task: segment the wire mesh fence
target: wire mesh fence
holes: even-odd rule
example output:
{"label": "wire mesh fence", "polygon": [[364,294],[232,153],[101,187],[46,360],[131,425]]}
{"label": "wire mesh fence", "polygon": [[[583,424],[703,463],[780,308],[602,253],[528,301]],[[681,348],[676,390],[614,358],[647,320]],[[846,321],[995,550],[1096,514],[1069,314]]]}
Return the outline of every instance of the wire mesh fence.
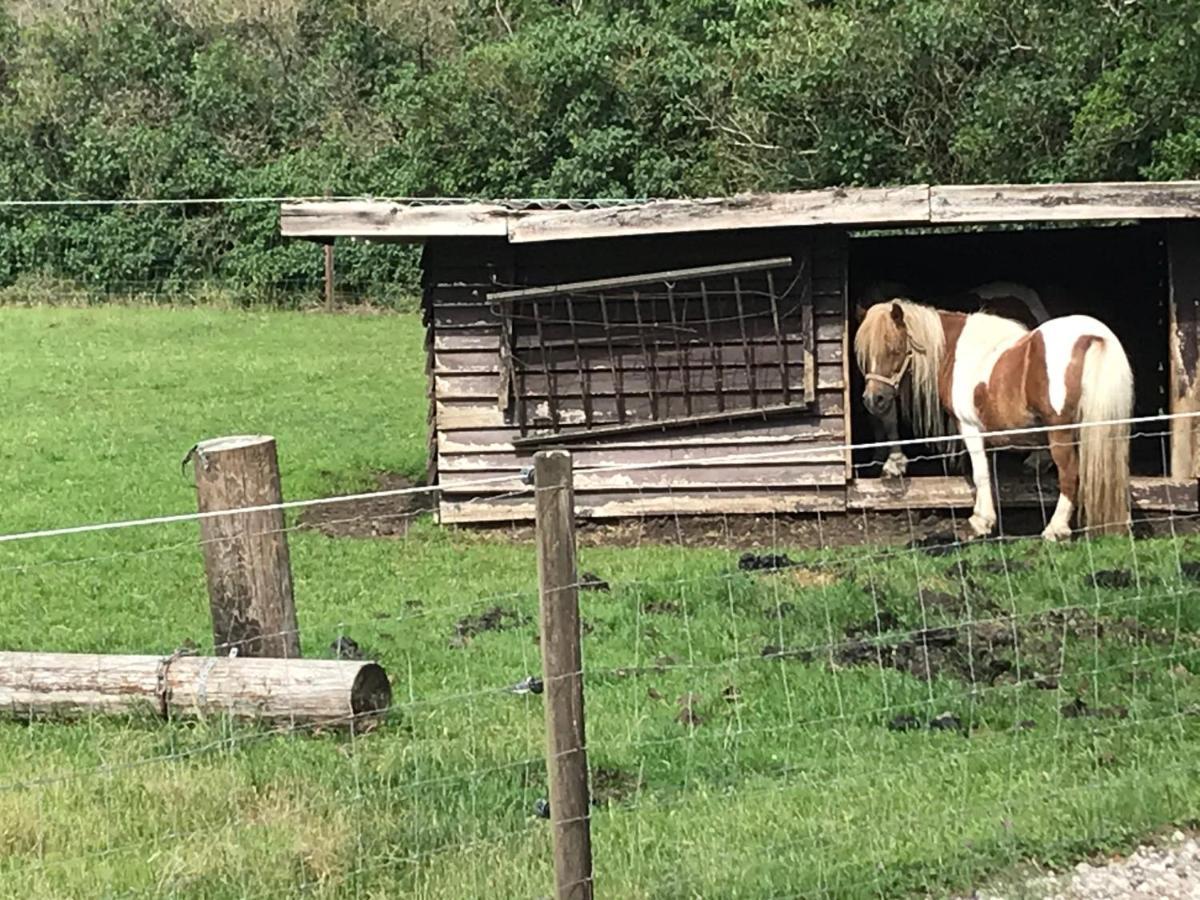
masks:
{"label": "wire mesh fence", "polygon": [[[1052,865],[1194,817],[1200,659],[1200,544],[1194,511],[1139,510],[1128,534],[1054,544],[1036,539],[1054,505],[1054,487],[1046,481],[1044,505],[1005,508],[996,537],[970,540],[959,511],[902,510],[831,515],[661,516],[579,524],[576,578],[585,702],[591,835],[596,892],[624,896],[893,896],[915,891],[964,890],[1029,859]],[[553,867],[544,707],[550,692],[542,667],[534,530],[526,523],[478,531],[438,529],[415,498],[431,488],[330,503],[327,516],[308,518],[313,505],[287,510],[303,657],[379,660],[391,677],[391,705],[369,728],[346,728],[342,722],[258,724],[226,717],[89,716],[71,723],[10,711],[0,734],[0,868],[12,889],[35,896],[97,895],[537,896],[551,891]],[[149,521],[48,529],[3,541],[0,583],[9,623],[7,649],[210,655],[214,649],[194,514]],[[1163,425],[1141,424],[1137,441],[1169,442]]]}

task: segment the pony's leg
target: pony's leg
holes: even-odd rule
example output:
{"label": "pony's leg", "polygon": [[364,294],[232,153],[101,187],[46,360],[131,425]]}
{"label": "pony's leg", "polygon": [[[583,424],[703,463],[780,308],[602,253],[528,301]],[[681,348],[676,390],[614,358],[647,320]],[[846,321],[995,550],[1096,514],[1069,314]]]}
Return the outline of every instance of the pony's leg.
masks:
{"label": "pony's leg", "polygon": [[1046,449],[1042,448],[1038,448],[1031,451],[1025,458],[1022,465],[1030,474],[1043,474],[1049,471],[1050,467],[1054,464],[1052,454]]}
{"label": "pony's leg", "polygon": [[883,478],[900,478],[905,475],[908,460],[899,444],[899,432],[898,417],[894,404],[891,411],[883,417],[872,419],[876,424],[875,433],[877,442],[889,442],[893,445],[888,450],[882,469]]}
{"label": "pony's leg", "polygon": [[987,461],[984,441],[978,428],[963,424],[960,427],[964,443],[970,458],[975,492],[975,501],[973,514],[968,522],[972,530],[977,536],[987,536],[992,530],[996,521],[990,474]]}
{"label": "pony's leg", "polygon": [[1075,508],[1078,490],[1078,456],[1073,434],[1070,430],[1062,429],[1049,432],[1051,455],[1058,471],[1059,495],[1054,514],[1042,534],[1043,538],[1050,541],[1062,540],[1071,537],[1071,518]]}

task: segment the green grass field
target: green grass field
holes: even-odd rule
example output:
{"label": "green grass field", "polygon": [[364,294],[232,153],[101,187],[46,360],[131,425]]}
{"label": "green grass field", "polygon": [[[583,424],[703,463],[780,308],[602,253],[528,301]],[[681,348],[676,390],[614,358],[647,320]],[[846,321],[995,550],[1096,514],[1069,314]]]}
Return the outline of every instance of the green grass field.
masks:
{"label": "green grass field", "polygon": [[[949,557],[880,546],[831,551],[779,546],[804,567],[769,574],[738,571],[740,547],[584,546],[580,565],[610,581],[612,591],[583,593],[589,752],[598,800],[592,826],[598,897],[935,896],[965,889],[1028,858],[1055,865],[1128,843],[1169,824],[1191,825],[1200,809],[1200,607],[1186,562],[1200,559],[1196,538],[1085,541],[1061,548],[1025,541],[971,547]],[[221,721],[169,724],[148,720],[0,724],[0,895],[18,897],[540,897],[552,892],[548,825],[530,812],[545,791],[542,699],[499,690],[538,670],[534,548],[510,535],[441,529],[422,519],[401,538],[352,540],[298,529],[290,537],[304,653],[324,657],[339,634],[351,635],[391,673],[396,709],[370,734],[278,733]],[[193,510],[194,490],[179,461],[198,438],[259,431],[278,437],[286,496],[297,499],[372,487],[377,472],[423,472],[426,410],[421,326],[415,318],[101,308],[0,310],[0,531],[9,532]],[[0,648],[168,654],[186,639],[212,645],[195,523],[0,544]],[[497,607],[500,627],[454,641],[457,623]],[[949,711],[965,729],[889,729],[898,715],[924,722]],[[1108,568],[1129,572],[1125,587],[1095,587],[1087,575]],[[879,627],[851,641],[846,631],[871,620]]]}

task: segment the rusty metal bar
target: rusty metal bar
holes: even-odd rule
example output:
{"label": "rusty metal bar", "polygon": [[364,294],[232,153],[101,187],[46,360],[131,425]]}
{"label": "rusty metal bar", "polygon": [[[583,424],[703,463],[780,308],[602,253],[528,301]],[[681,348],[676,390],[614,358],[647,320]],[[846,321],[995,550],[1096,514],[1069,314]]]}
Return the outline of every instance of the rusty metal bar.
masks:
{"label": "rusty metal bar", "polygon": [[749,340],[746,329],[746,323],[740,279],[737,275],[733,275],[733,280],[739,323],[744,355],[744,365],[746,370],[749,390],[752,406],[758,407],[758,400],[757,381],[754,369],[755,363],[755,357],[753,346]]}
{"label": "rusty metal bar", "polygon": [[780,320],[778,302],[773,273],[769,271],[766,274],[777,347],[779,351],[779,363],[784,404],[790,403],[790,392],[788,358],[786,347],[783,337]]}
{"label": "rusty metal bar", "polygon": [[605,293],[600,293],[598,297],[610,364],[613,374],[618,423],[624,424],[626,420],[623,371],[617,360],[612,339]]}
{"label": "rusty metal bar", "polygon": [[644,323],[642,318],[638,294],[636,289],[633,293],[633,304],[641,347],[649,376],[649,387],[651,407],[651,418],[655,420],[659,419],[658,386],[658,378],[657,355],[651,356],[646,340]]}

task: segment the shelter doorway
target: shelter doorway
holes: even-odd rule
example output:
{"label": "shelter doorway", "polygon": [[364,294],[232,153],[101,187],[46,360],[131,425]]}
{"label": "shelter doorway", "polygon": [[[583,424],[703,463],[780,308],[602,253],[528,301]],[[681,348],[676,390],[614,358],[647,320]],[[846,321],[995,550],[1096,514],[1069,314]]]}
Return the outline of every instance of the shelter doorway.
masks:
{"label": "shelter doorway", "polygon": [[[850,240],[849,271],[850,328],[857,324],[852,309],[874,282],[899,282],[909,287],[915,300],[946,306],[962,306],[962,301],[943,301],[991,280],[1017,282],[1037,290],[1050,317],[1081,313],[1094,316],[1110,326],[1123,343],[1135,375],[1135,416],[1155,415],[1167,411],[1168,329],[1167,255],[1164,228],[1154,223],[1127,226],[1035,229],[889,235],[858,233]],[[1170,427],[1164,423],[1133,439],[1131,461],[1134,475],[1163,476],[1169,467]],[[864,381],[854,364],[850,368],[851,433],[855,444],[873,441],[874,433],[861,401]],[[947,474],[938,448],[931,447],[928,453],[910,452],[910,476]],[[879,478],[880,466],[871,451],[857,451],[853,457],[856,478]],[[1023,477],[1018,454],[1000,454],[996,463],[1008,477]]]}

